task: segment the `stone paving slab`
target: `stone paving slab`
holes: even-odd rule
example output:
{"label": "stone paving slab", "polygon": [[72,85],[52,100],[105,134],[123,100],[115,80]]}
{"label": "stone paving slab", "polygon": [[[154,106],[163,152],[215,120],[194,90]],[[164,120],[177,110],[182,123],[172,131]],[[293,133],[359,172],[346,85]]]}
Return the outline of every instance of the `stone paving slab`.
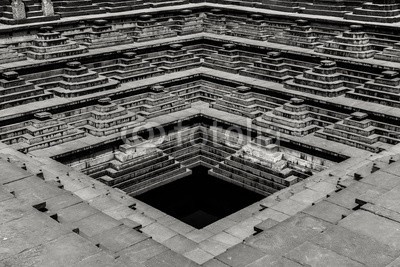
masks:
{"label": "stone paving slab", "polygon": [[177,252],[178,253],[183,254],[190,251],[195,249],[198,245],[197,243],[179,234],[178,234],[163,242],[163,246],[164,245],[173,251]]}
{"label": "stone paving slab", "polygon": [[234,221],[226,217],[213,223],[203,228],[206,230],[213,233],[218,233],[227,229],[237,224],[238,223]]}
{"label": "stone paving slab", "polygon": [[207,239],[199,243],[199,247],[205,251],[213,255],[213,256],[217,256],[226,251],[230,246],[228,245],[212,239]]}
{"label": "stone paving slab", "polygon": [[269,229],[278,224],[279,222],[270,218],[269,218],[254,226],[255,231],[257,232],[261,232]]}
{"label": "stone paving slab", "polygon": [[215,256],[211,254],[200,248],[195,248],[195,249],[185,253],[183,255],[187,258],[198,264],[202,264],[210,260]]}
{"label": "stone paving slab", "polygon": [[348,215],[353,211],[350,211],[350,210],[332,203],[327,201],[322,201],[302,211],[305,213],[315,217],[329,222],[335,224],[339,221],[344,217]]}
{"label": "stone paving slab", "polygon": [[197,243],[199,243],[213,236],[214,234],[204,229],[196,229],[192,231],[185,234],[183,235],[186,237]]}
{"label": "stone paving slab", "polygon": [[216,257],[218,260],[230,266],[236,267],[240,266],[244,266],[257,260],[265,256],[265,253],[253,247],[244,244],[240,244],[230,249],[226,252]]}
{"label": "stone paving slab", "polygon": [[287,215],[292,216],[308,207],[310,205],[303,202],[299,202],[295,200],[290,199],[286,199],[273,206],[270,208],[280,212],[281,212]]}
{"label": "stone paving slab", "polygon": [[7,266],[71,266],[75,266],[75,264],[87,258],[100,252],[101,250],[85,239],[73,233],[65,235],[51,241],[26,250],[7,259],[3,260],[3,264]]}
{"label": "stone paving slab", "polygon": [[139,263],[143,263],[152,258],[168,250],[168,248],[155,241],[152,239],[147,239],[119,252],[118,253],[121,261],[129,266]]}
{"label": "stone paving slab", "polygon": [[306,189],[302,191],[297,193],[289,198],[298,202],[303,203],[307,205],[310,205],[314,203],[318,202],[324,198],[325,198],[327,194],[316,191],[310,189]]}
{"label": "stone paving slab", "polygon": [[268,208],[263,210],[262,211],[255,215],[255,217],[260,219],[263,220],[272,219],[276,221],[281,222],[291,217],[291,216],[271,208]]}
{"label": "stone paving slab", "polygon": [[120,225],[100,233],[91,237],[90,240],[95,244],[99,244],[100,248],[104,248],[114,253],[122,250],[126,248],[150,238],[150,237],[137,231],[130,228],[124,225]]}
{"label": "stone paving slab", "polygon": [[1,184],[0,186],[0,202],[3,201],[4,201],[14,198],[14,194],[13,196],[8,189],[7,191]]}
{"label": "stone paving slab", "polygon": [[141,231],[146,234],[150,236],[156,241],[162,243],[166,241],[176,235],[178,234],[159,223],[156,222],[142,228]]}
{"label": "stone paving slab", "polygon": [[58,238],[70,232],[65,228],[61,227],[56,221],[46,216],[43,216],[39,211],[33,212],[22,217],[5,223],[0,226],[1,231],[0,248],[0,260],[4,259],[13,255],[15,255],[23,251]]}
{"label": "stone paving slab", "polygon": [[372,238],[361,234],[356,233],[345,228],[338,226],[337,227],[333,227],[311,239],[310,242],[359,262],[369,266],[385,266],[388,264],[400,255],[400,251],[395,249]]}
{"label": "stone paving slab", "polygon": [[221,262],[221,261],[214,259],[213,259],[209,261],[202,265],[202,266],[207,267],[228,267],[230,266],[226,264]]}
{"label": "stone paving slab", "polygon": [[361,206],[360,209],[363,210],[367,211],[376,215],[392,220],[400,223],[400,213],[394,211],[374,204],[368,203],[366,204]]}
{"label": "stone paving slab", "polygon": [[124,219],[120,219],[120,220],[123,224],[131,229],[140,230],[138,229],[142,228],[141,224],[135,222],[127,218],[122,218]]}
{"label": "stone paving slab", "polygon": [[246,240],[246,244],[247,244],[271,255],[282,255],[300,245],[313,237],[329,228],[330,224],[316,218],[303,214],[299,214],[265,231]]}
{"label": "stone paving slab", "polygon": [[245,266],[248,267],[298,267],[305,266],[296,262],[281,256],[269,255],[267,255]]}
{"label": "stone paving slab", "polygon": [[211,239],[221,243],[227,246],[231,247],[242,242],[242,239],[234,236],[230,234],[225,232],[221,232],[221,233],[214,235]]}
{"label": "stone paving slab", "polygon": [[91,206],[101,211],[111,209],[115,207],[120,205],[120,202],[117,201],[108,196],[104,196],[102,195],[95,198],[89,200],[88,203]]}
{"label": "stone paving slab", "polygon": [[339,266],[358,267],[365,266],[360,263],[338,254],[332,251],[306,241],[301,245],[288,253],[284,256],[301,264],[310,266],[321,267],[335,267]]}
{"label": "stone paving slab", "polygon": [[98,212],[94,214],[84,218],[78,221],[73,222],[68,226],[72,229],[74,229],[78,228],[81,235],[87,237],[92,237],[105,231],[108,231],[113,228],[122,224],[123,223],[110,217],[100,212]]}
{"label": "stone paving slab", "polygon": [[175,267],[179,266],[186,267],[192,267],[199,266],[199,265],[177,253],[169,250],[155,256],[147,261],[146,260],[145,266],[148,267],[157,267],[161,266],[170,267]]}
{"label": "stone paving slab", "polygon": [[82,199],[81,199],[74,195],[66,192],[64,194],[58,195],[52,198],[48,199],[46,199],[46,207],[49,211],[54,212],[58,212],[58,211],[74,205],[78,204],[82,202]]}
{"label": "stone paving slab", "polygon": [[92,207],[86,203],[83,202],[66,208],[59,211],[58,213],[59,221],[63,223],[75,222],[100,212],[98,210]]}
{"label": "stone paving slab", "polygon": [[342,190],[332,195],[326,199],[326,201],[337,205],[345,208],[351,210],[357,206],[355,199],[360,195],[359,193],[348,190]]}
{"label": "stone paving slab", "polygon": [[49,199],[59,196],[63,195],[65,192],[62,190],[50,184],[44,183],[44,182],[39,185],[21,190],[15,191],[15,193],[16,197],[23,201],[32,205],[40,204],[40,203],[44,202]]}
{"label": "stone paving slab", "polygon": [[352,231],[358,233],[371,237],[375,239],[384,244],[391,246],[396,250],[400,250],[400,223],[390,220],[362,210],[358,210],[348,216],[339,222],[339,225]]}
{"label": "stone paving slab", "polygon": [[400,186],[398,186],[396,187],[384,194],[380,196],[375,200],[377,205],[381,206],[387,209],[392,210],[399,213],[400,211],[400,204],[399,206],[400,200]]}
{"label": "stone paving slab", "polygon": [[6,184],[15,181],[19,180],[26,177],[31,176],[31,174],[22,169],[15,165],[2,161],[0,161],[0,169],[2,170],[0,174],[0,184]]}
{"label": "stone paving slab", "polygon": [[153,223],[154,221],[154,220],[144,215],[143,214],[136,211],[127,217],[129,219],[135,222],[140,224],[142,227],[146,227],[148,225]]}
{"label": "stone paving slab", "polygon": [[21,218],[30,214],[35,213],[35,210],[29,205],[27,205],[21,201],[13,197],[12,198],[1,201],[0,202],[0,225],[7,223],[7,222],[15,220]]}
{"label": "stone paving slab", "polygon": [[130,266],[139,267],[145,267],[145,266],[138,263],[128,265],[116,259],[112,256],[106,253],[102,252],[99,253],[86,258],[73,266],[78,267],[108,267],[112,266],[117,267],[126,267]]}

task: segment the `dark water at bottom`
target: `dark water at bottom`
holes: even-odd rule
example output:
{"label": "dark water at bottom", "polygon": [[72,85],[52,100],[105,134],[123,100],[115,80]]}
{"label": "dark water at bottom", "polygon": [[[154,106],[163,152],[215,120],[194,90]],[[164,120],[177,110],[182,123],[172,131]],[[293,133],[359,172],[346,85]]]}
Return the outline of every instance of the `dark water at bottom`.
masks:
{"label": "dark water at bottom", "polygon": [[207,174],[208,169],[200,166],[192,169],[193,173],[192,175],[151,190],[136,197],[138,199],[188,224],[198,229],[202,228],[239,210],[265,197],[264,196],[211,176]]}

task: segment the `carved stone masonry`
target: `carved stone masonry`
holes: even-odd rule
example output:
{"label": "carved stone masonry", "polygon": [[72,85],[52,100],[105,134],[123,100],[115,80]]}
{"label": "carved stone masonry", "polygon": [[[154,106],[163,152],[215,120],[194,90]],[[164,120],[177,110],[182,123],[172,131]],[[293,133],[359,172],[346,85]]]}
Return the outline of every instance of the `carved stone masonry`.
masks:
{"label": "carved stone masonry", "polygon": [[16,20],[24,19],[26,18],[25,5],[22,0],[12,0],[11,7],[12,7],[13,17]]}
{"label": "carved stone masonry", "polygon": [[42,7],[43,15],[46,16],[54,16],[54,9],[53,4],[51,0],[42,0]]}

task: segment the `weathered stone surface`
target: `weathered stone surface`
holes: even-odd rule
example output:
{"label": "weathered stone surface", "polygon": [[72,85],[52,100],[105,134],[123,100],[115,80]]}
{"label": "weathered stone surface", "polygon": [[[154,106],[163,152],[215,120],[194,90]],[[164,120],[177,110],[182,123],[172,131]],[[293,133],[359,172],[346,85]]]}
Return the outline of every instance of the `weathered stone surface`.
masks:
{"label": "weathered stone surface", "polygon": [[79,236],[74,233],[70,233],[44,244],[31,248],[3,261],[4,265],[15,266],[28,266],[32,265],[39,266],[72,266],[85,259],[100,252],[101,250],[85,239]]}
{"label": "weathered stone surface", "polygon": [[273,255],[282,255],[300,245],[320,233],[324,231],[329,227],[329,223],[324,222],[316,218],[299,214],[263,232],[253,237],[246,240],[247,245],[257,248],[266,253]]}
{"label": "weathered stone surface", "polygon": [[267,255],[245,266],[248,267],[297,267],[304,266],[292,260],[291,260],[284,257],[278,256]]}
{"label": "weathered stone surface", "polygon": [[176,235],[177,235],[177,233],[158,223],[154,223],[142,228],[142,232],[149,235],[150,236],[156,241],[162,243]]}
{"label": "weathered stone surface", "polygon": [[0,260],[10,257],[23,251],[60,237],[70,232],[64,228],[60,227],[58,223],[49,217],[44,216],[39,212],[33,212],[33,213],[24,215],[24,216],[18,219],[10,221],[1,225],[0,226],[2,237],[0,240],[0,245],[1,251],[0,256]]}
{"label": "weathered stone surface", "polygon": [[54,14],[54,9],[53,4],[51,0],[42,0],[42,7],[43,15],[46,16],[53,16]]}
{"label": "weathered stone surface", "polygon": [[338,223],[339,225],[352,231],[369,236],[379,241],[384,244],[391,246],[396,249],[400,251],[400,223],[381,217],[365,211],[360,210],[351,214]]}
{"label": "weathered stone surface", "polygon": [[119,252],[120,257],[121,261],[128,265],[139,263],[143,263],[152,258],[168,250],[168,248],[151,239],[147,239],[127,248]]}
{"label": "weathered stone surface", "polygon": [[304,265],[319,266],[355,266],[359,267],[363,266],[362,264],[340,255],[330,250],[321,247],[307,241],[290,252],[285,256],[291,259]]}
{"label": "weathered stone surface", "polygon": [[332,203],[326,201],[322,201],[302,211],[305,213],[320,219],[327,221],[331,223],[336,223],[342,219],[344,217],[351,213],[351,211],[350,210]]}
{"label": "weathered stone surface", "polygon": [[74,229],[79,228],[79,233],[84,236],[87,237],[93,237],[93,236],[109,230],[113,228],[122,224],[122,222],[116,220],[104,214],[99,212],[75,222],[73,222],[69,225]]}
{"label": "weathered stone surface", "polygon": [[393,248],[365,235],[354,233],[354,232],[342,227],[333,227],[311,239],[310,242],[314,243],[320,246],[333,251],[341,255],[345,256],[358,262],[360,262],[368,266],[384,266],[390,262],[400,254],[400,251]]}
{"label": "weathered stone surface", "polygon": [[177,252],[178,253],[183,254],[192,250],[196,248],[198,245],[197,243],[179,234],[178,234],[163,242],[164,245],[173,251]]}
{"label": "weathered stone surface", "polygon": [[150,238],[144,234],[140,233],[135,230],[131,229],[124,225],[120,225],[122,226],[117,226],[108,230],[95,235],[90,238],[94,244],[99,244],[101,248],[104,248],[110,251],[115,253],[145,240]]}
{"label": "weathered stone surface", "polygon": [[13,19],[18,20],[24,19],[26,18],[25,5],[23,1],[21,0],[12,0],[11,5],[13,17]]}
{"label": "weathered stone surface", "polygon": [[168,251],[162,252],[164,253],[159,254],[145,262],[145,266],[150,267],[154,267],[163,266],[168,267],[185,266],[192,267],[199,266],[199,265],[179,254],[175,252],[167,250]]}
{"label": "weathered stone surface", "polygon": [[239,244],[222,254],[217,257],[218,260],[227,264],[227,265],[235,267],[240,266],[244,266],[257,260],[263,257],[265,254],[261,251],[257,249],[243,244]]}
{"label": "weathered stone surface", "polygon": [[183,254],[185,257],[197,263],[198,264],[202,264],[210,260],[214,257],[213,255],[207,252],[202,249],[198,248],[195,249],[190,251],[189,251]]}

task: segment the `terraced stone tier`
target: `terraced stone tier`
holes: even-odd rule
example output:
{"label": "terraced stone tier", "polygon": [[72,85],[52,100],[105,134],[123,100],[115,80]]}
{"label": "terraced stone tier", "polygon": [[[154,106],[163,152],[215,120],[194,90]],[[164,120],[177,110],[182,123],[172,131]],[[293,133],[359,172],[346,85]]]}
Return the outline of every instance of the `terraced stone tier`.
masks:
{"label": "terraced stone tier", "polygon": [[54,5],[54,9],[56,13],[60,14],[61,17],[85,16],[87,15],[96,14],[101,14],[106,12],[106,10],[94,4],[92,0],[52,0]]}
{"label": "terraced stone tier", "polygon": [[274,29],[271,29],[270,25],[265,22],[262,15],[257,14],[253,14],[245,21],[243,21],[232,27],[227,33],[229,35],[245,38],[257,40],[264,41],[274,34]]}
{"label": "terraced stone tier", "polygon": [[305,9],[301,11],[306,14],[320,15],[327,16],[343,17],[343,16],[346,12],[347,8],[344,0],[313,0],[313,3],[304,6]]}
{"label": "terraced stone tier", "polygon": [[147,55],[146,61],[155,66],[160,70],[164,71],[167,73],[181,71],[194,68],[200,66],[200,58],[196,56],[192,53],[183,48],[183,45],[179,44],[172,44],[168,49],[161,52],[154,53]]}
{"label": "terraced stone tier", "polygon": [[40,101],[52,98],[53,96],[52,94],[44,91],[43,88],[38,87],[31,83],[26,81],[22,78],[19,77],[17,72],[12,71],[8,72],[4,72],[0,81],[0,109],[4,109],[12,107],[21,105],[32,102]]}
{"label": "terraced stone tier", "polygon": [[298,12],[299,10],[299,2],[301,1],[293,0],[278,1],[268,0],[263,0],[258,2],[261,3],[256,5],[259,7],[270,9],[273,10],[288,12]]}
{"label": "terraced stone tier", "polygon": [[362,25],[351,25],[350,30],[346,31],[341,35],[335,37],[332,41],[327,41],[322,45],[315,47],[315,52],[346,57],[357,58],[361,59],[370,58],[374,56],[377,51],[373,50],[373,46],[369,43],[369,39],[366,33],[362,31]]}
{"label": "terraced stone tier", "polygon": [[302,99],[292,98],[290,102],[276,108],[263,114],[261,118],[254,120],[255,124],[271,130],[276,131],[295,136],[304,136],[316,131],[320,129],[321,126],[328,125],[327,123],[317,119],[314,113],[310,111],[308,107],[304,104]]}
{"label": "terraced stone tier", "polygon": [[116,101],[119,105],[129,110],[130,111],[135,112],[147,118],[150,118],[177,111],[187,109],[190,105],[176,95],[174,95],[163,89],[156,91],[152,90],[152,92],[141,94],[135,96],[129,97]]}
{"label": "terraced stone tier", "polygon": [[147,8],[151,7],[151,4],[141,0],[119,0],[115,1],[107,0],[92,0],[93,3],[97,6],[104,9],[108,12],[122,12],[132,10]]}
{"label": "terraced stone tier", "polygon": [[168,90],[172,93],[178,95],[180,98],[185,99],[186,102],[191,103],[199,101],[209,102],[213,102],[218,99],[221,98],[232,90],[232,88],[228,86],[218,85],[214,83],[203,80],[192,82],[185,84],[168,87]]}
{"label": "terraced stone tier", "polygon": [[350,19],[355,20],[366,21],[371,22],[371,21],[383,23],[394,23],[400,21],[400,12],[399,3],[394,0],[373,0],[370,2],[363,3],[362,7],[356,7],[352,13],[345,14],[345,19]]}
{"label": "terraced stone tier", "polygon": [[111,60],[104,61],[99,64],[88,64],[94,71],[102,75],[107,77],[111,77],[116,80],[122,83],[149,78],[161,75],[164,72],[155,65],[144,59],[140,56],[133,52],[129,52],[123,54],[119,59]]}
{"label": "terraced stone tier", "polygon": [[236,49],[235,44],[223,44],[222,48],[206,57],[204,61],[205,66],[212,68],[229,72],[237,73],[242,70],[252,62],[255,60],[255,55],[250,53],[244,53]]}
{"label": "terraced stone tier", "polygon": [[227,32],[226,18],[221,9],[213,9],[209,12],[205,13],[204,24],[204,31],[207,32],[218,34],[226,34]]}
{"label": "terraced stone tier", "polygon": [[374,58],[377,59],[389,61],[394,62],[400,62],[400,43],[396,43],[391,47],[384,48],[382,52],[379,52],[374,55]]}
{"label": "terraced stone tier", "polygon": [[33,44],[27,48],[28,51],[26,52],[27,56],[36,60],[43,60],[55,58],[64,57],[81,54],[87,52],[87,47],[81,46],[75,42],[71,41],[67,38],[61,36],[61,33],[53,31],[53,29],[50,25],[46,27],[42,27],[35,40],[33,40]]}
{"label": "terraced stone tier", "polygon": [[136,25],[133,30],[128,28],[124,32],[130,36],[135,42],[139,42],[157,39],[164,38],[173,37],[177,35],[177,33],[167,26],[160,23],[150,15],[141,15],[136,23]]}
{"label": "terraced stone tier", "polygon": [[290,64],[279,52],[268,52],[267,55],[260,60],[255,61],[253,64],[247,67],[243,70],[240,70],[239,73],[246,76],[253,77],[258,79],[265,80],[282,83],[285,81],[290,79],[295,76],[300,75],[303,71],[308,69],[301,66],[295,65]]}
{"label": "terraced stone tier", "polygon": [[203,15],[199,14],[195,14],[189,9],[185,9],[180,11],[179,15],[175,16],[174,15],[173,21],[174,19],[174,26],[171,26],[173,30],[177,31],[178,35],[182,35],[193,34],[198,33],[203,31]]}
{"label": "terraced stone tier", "polygon": [[321,65],[313,68],[312,70],[307,70],[301,75],[297,76],[292,80],[285,81],[284,87],[291,90],[295,90],[299,91],[327,97],[335,97],[344,94],[348,90],[345,86],[341,74],[337,72],[336,63],[332,61],[325,60],[321,61]]}
{"label": "terraced stone tier", "polygon": [[8,49],[8,45],[0,45],[0,64],[3,64],[13,62],[26,60],[26,56],[23,54],[17,52],[9,48]]}
{"label": "terraced stone tier", "polygon": [[236,88],[236,91],[223,95],[222,98],[218,99],[209,106],[213,108],[246,117],[250,118],[254,118],[259,116],[265,112],[269,111],[274,108],[278,106],[281,102],[281,100],[275,98],[269,97],[265,97],[259,94],[253,93],[251,92],[251,88],[244,86],[240,86]]}
{"label": "terraced stone tier", "polygon": [[131,43],[132,41],[127,35],[116,30],[112,29],[112,26],[108,24],[107,20],[96,20],[92,22],[91,29],[84,33],[83,42],[81,43],[89,48],[96,48],[107,47],[117,45],[121,45]]}
{"label": "terraced stone tier", "polygon": [[32,151],[49,147],[78,139],[85,136],[85,132],[79,129],[73,127],[65,122],[53,117],[51,113],[45,112],[35,114],[35,119],[22,123],[18,123],[0,128],[0,140],[4,143],[9,145],[13,148],[22,152],[27,153]]}
{"label": "terraced stone tier", "polygon": [[137,140],[136,143],[130,145],[126,144],[121,146],[118,151],[104,154],[97,158],[90,166],[82,164],[75,164],[74,167],[91,176],[109,185],[123,190],[130,195],[136,195],[147,191],[166,183],[191,174],[191,171],[181,166],[174,158],[167,155],[150,143]]}
{"label": "terraced stone tier", "polygon": [[368,114],[360,112],[355,112],[349,117],[332,125],[326,127],[320,130],[315,133],[316,136],[353,146],[373,152],[379,152],[387,148],[386,144],[391,144],[391,145],[399,143],[400,141],[397,131],[399,130],[397,126],[378,122],[368,119]]}
{"label": "terraced stone tier", "polygon": [[306,20],[296,20],[296,24],[292,24],[289,28],[285,29],[282,35],[277,35],[269,39],[270,42],[273,42],[283,44],[296,46],[310,49],[314,49],[318,45],[320,45],[319,38],[315,34],[312,28]]}
{"label": "terraced stone tier", "polygon": [[374,81],[368,81],[363,85],[358,87],[353,91],[346,93],[346,96],[351,98],[358,99],[365,101],[377,103],[387,106],[400,107],[400,82],[399,73],[394,71],[384,71],[381,76],[377,77]]}
{"label": "terraced stone tier", "polygon": [[[69,62],[66,67],[58,74],[49,77],[38,79],[34,83],[39,84],[44,88],[52,92],[56,95],[62,97],[74,97],[93,93],[108,90],[113,89],[119,86],[119,82],[107,78],[107,77],[100,75],[96,72],[90,70],[86,67],[82,66],[80,62]],[[51,73],[48,75],[52,75]]]}

